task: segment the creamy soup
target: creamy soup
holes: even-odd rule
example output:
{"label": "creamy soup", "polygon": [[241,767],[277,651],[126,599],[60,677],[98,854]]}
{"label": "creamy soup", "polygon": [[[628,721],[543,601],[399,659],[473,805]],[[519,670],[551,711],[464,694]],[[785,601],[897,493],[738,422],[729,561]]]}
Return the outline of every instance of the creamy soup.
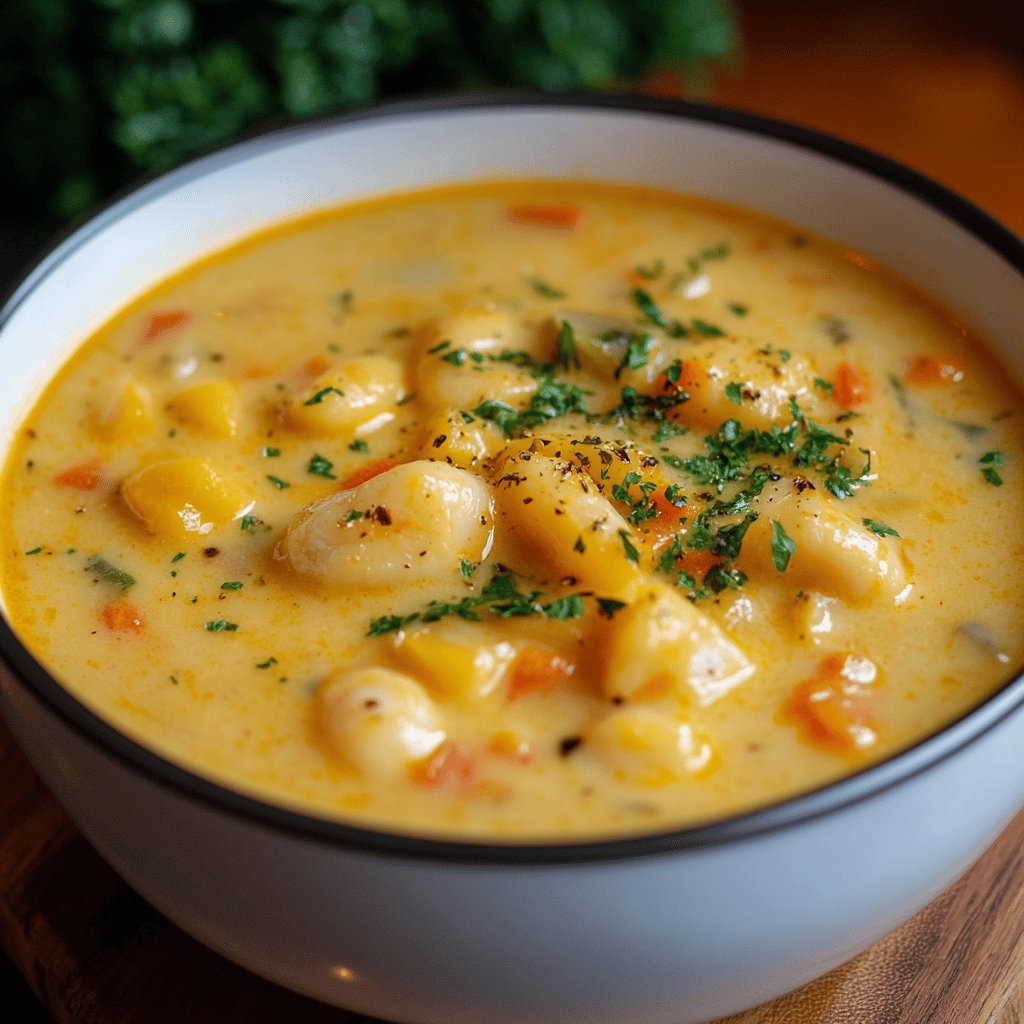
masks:
{"label": "creamy soup", "polygon": [[992,693],[1023,660],[1021,397],[968,328],[857,253],[757,215],[674,195],[610,186],[539,182],[478,184],[362,203],[279,226],[192,266],[122,311],[78,349],[19,429],[0,493],[3,603],[18,634],[54,675],[95,712],[161,754],[227,785],[319,815],[417,833],[516,838],[625,834],[703,821],[766,804],[846,775],[930,733]]}

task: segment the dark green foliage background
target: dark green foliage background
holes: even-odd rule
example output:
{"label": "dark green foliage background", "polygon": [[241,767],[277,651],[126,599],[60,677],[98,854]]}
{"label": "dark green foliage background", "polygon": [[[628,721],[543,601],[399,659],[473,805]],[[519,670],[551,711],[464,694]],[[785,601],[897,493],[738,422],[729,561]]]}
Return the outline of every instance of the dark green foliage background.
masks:
{"label": "dark green foliage background", "polygon": [[3,0],[0,15],[0,134],[3,140],[0,183],[4,214],[0,223],[6,252],[38,244],[48,233],[140,174],[162,170],[259,126],[364,104],[388,95],[492,86],[522,86],[549,89],[616,87],[656,68],[679,67],[692,74],[735,49],[735,24],[728,0]]}

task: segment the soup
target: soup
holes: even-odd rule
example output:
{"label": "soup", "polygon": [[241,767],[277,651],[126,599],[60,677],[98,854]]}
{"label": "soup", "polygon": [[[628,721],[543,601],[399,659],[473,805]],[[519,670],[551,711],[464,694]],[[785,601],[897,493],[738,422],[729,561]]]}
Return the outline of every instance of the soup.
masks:
{"label": "soup", "polygon": [[930,734],[992,693],[1022,660],[1020,395],[968,328],[861,256],[780,222],[690,198],[609,185],[535,182],[468,185],[356,204],[277,227],[203,261],[155,288],[86,341],[47,389],[21,428],[5,469],[0,511],[6,538],[0,574],[7,615],[31,651],[87,706],[156,752],[224,784],[309,813],[408,832],[489,839],[556,839],[653,831],[735,814],[828,783]]}

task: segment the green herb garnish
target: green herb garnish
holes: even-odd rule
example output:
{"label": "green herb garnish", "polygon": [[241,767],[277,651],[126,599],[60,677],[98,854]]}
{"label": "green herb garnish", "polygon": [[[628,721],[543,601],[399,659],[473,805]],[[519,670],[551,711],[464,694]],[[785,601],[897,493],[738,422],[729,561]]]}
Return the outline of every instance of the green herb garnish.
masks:
{"label": "green herb garnish", "polygon": [[788,535],[781,524],[775,520],[771,520],[772,535],[771,546],[773,562],[778,572],[783,573],[787,570],[790,560],[796,549],[796,541]]}

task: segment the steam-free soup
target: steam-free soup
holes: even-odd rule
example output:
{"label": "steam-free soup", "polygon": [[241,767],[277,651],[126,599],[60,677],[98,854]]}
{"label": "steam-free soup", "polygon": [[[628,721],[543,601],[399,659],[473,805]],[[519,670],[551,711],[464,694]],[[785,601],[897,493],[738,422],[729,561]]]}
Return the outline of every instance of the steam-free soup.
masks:
{"label": "steam-free soup", "polygon": [[534,182],[471,185],[363,203],[280,226],[206,259],[153,289],[87,340],[49,387],[17,434],[0,497],[2,598],[17,633],[58,679],[98,714],[167,757],[233,787],[320,815],[413,832],[477,837],[556,838],[644,831],[721,817],[821,785],[908,745],[980,702],[1023,661],[1021,396],[968,328],[861,256],[782,223],[688,198],[614,186]]}

